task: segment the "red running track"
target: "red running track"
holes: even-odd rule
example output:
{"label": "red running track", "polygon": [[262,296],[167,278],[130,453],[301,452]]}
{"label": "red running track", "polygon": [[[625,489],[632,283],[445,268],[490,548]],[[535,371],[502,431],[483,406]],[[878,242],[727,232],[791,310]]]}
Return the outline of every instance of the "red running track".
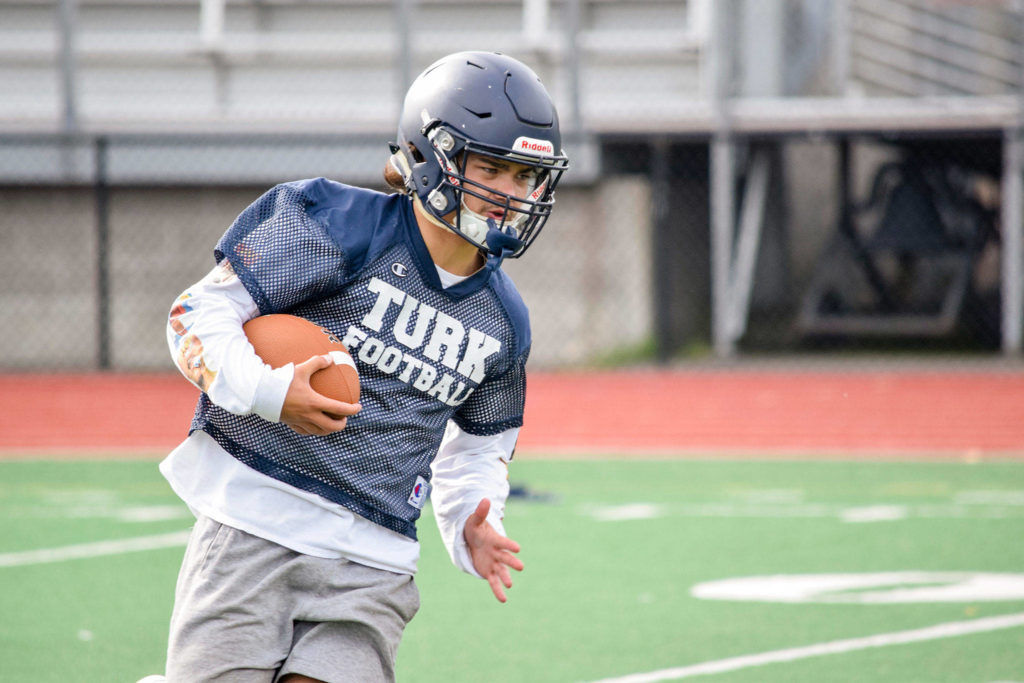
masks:
{"label": "red running track", "polygon": [[[1024,372],[964,371],[865,371],[705,370],[638,370],[591,373],[534,373],[530,376],[526,416],[519,447],[522,453],[694,453],[785,454],[920,454],[970,456],[985,454],[1024,456]],[[0,453],[49,452],[128,452],[169,450],[184,437],[198,391],[177,374],[13,374],[0,376]]]}

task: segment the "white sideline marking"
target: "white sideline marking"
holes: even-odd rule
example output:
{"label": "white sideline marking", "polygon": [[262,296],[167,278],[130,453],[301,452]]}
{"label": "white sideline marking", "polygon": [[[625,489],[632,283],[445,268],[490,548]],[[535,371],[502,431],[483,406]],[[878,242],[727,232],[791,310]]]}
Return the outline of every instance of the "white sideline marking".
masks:
{"label": "white sideline marking", "polygon": [[173,547],[186,545],[191,531],[187,530],[149,536],[72,545],[54,548],[5,553],[0,554],[0,567],[7,567],[59,562],[75,559],[86,558]]}
{"label": "white sideline marking", "polygon": [[639,520],[667,517],[784,519],[793,518],[834,518],[847,523],[897,521],[907,519],[1016,519],[1024,516],[1024,506],[1016,503],[995,503],[981,502],[970,504],[959,503],[903,505],[890,504],[859,506],[837,505],[818,503],[788,503],[734,502],[725,501],[687,504],[669,504],[635,503],[605,506],[597,505],[585,505],[580,509],[580,513],[599,522]]}
{"label": "white sideline marking", "polygon": [[606,522],[651,519],[663,516],[662,506],[646,503],[634,503],[615,506],[595,506],[590,511],[591,516],[598,521]]}
{"label": "white sideline marking", "polygon": [[883,604],[1024,600],[1024,573],[896,571],[892,572],[747,576],[702,582],[691,588],[690,594],[700,599],[788,603],[840,603]]}
{"label": "white sideline marking", "polygon": [[893,521],[905,519],[908,515],[908,508],[903,505],[875,505],[869,506],[846,508],[840,512],[840,518],[843,522],[852,523],[859,523],[883,521]]}
{"label": "white sideline marking", "polygon": [[592,683],[655,683],[661,681],[673,681],[700,675],[713,674],[776,663],[794,661],[824,655],[844,653],[859,650],[945,638],[1010,628],[1024,625],[1024,612],[967,621],[949,622],[918,629],[828,642],[812,645],[740,656],[687,666],[600,680]]}
{"label": "white sideline marking", "polygon": [[1024,506],[1024,490],[977,490],[975,491],[965,491],[957,493],[954,499],[954,503],[973,505],[971,504],[994,505],[1009,505]]}

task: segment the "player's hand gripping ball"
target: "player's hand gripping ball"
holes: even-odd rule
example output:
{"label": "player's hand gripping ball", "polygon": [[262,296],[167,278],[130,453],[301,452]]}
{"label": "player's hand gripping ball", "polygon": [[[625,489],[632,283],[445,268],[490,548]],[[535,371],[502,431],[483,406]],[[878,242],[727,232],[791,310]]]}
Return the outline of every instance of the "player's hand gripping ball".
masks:
{"label": "player's hand gripping ball", "polygon": [[285,314],[268,314],[251,319],[243,325],[243,329],[258,356],[273,368],[281,367],[289,363],[299,364],[314,356],[330,354],[335,364],[315,372],[310,379],[310,384],[315,391],[336,400],[348,403],[358,403],[360,393],[359,379],[355,364],[347,349],[336,336],[327,329],[301,317]]}

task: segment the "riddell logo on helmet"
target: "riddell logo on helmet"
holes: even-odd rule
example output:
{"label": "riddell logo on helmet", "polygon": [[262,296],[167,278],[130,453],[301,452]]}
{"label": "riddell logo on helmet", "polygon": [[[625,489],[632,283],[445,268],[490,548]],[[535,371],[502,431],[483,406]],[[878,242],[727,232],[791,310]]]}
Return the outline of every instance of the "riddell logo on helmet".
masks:
{"label": "riddell logo on helmet", "polygon": [[554,145],[549,141],[520,136],[514,143],[512,149],[518,152],[525,152],[537,155],[547,155],[549,156],[554,154]]}

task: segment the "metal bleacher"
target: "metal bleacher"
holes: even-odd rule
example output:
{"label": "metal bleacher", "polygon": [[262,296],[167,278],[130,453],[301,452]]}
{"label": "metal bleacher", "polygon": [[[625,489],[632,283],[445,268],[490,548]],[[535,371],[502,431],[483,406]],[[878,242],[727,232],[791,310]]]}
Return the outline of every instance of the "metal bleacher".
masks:
{"label": "metal bleacher", "polygon": [[[22,136],[0,152],[0,182],[90,182],[97,157],[83,140],[112,140],[108,173],[111,182],[265,182],[295,172],[343,172],[353,182],[376,181],[380,140],[392,135],[406,84],[431,61],[454,50],[481,49],[510,53],[534,66],[558,103],[569,150],[588,172],[571,174],[570,183],[591,182],[598,169],[598,150],[589,137],[604,131],[671,130],[700,107],[708,1],[704,0],[236,0],[5,0],[0,5],[0,125],[0,135]],[[226,152],[211,149],[211,143],[232,147]]]}
{"label": "metal bleacher", "polygon": [[1020,38],[1022,17],[1013,11],[1013,2],[969,3],[945,3],[932,0],[857,0],[852,4],[851,61],[855,81],[864,91],[891,96],[915,97],[937,95],[961,95],[992,96],[1012,92],[1020,86],[1021,60]]}
{"label": "metal bleacher", "polygon": [[[51,0],[6,0],[0,7],[0,93],[0,130],[58,128],[66,124],[86,130],[379,131],[391,128],[407,81],[434,58],[458,49],[487,49],[510,53],[534,65],[572,123],[585,115],[590,126],[607,127],[626,120],[667,118],[689,105],[700,88],[701,37],[690,14],[703,3],[672,0],[589,0],[581,5],[557,0],[431,0],[399,2],[392,0],[178,0],[80,0],[71,4],[75,29],[66,53],[60,28],[62,4]],[[74,73],[69,88],[74,111],[66,111],[62,71]],[[587,66],[573,74],[573,58]]]}
{"label": "metal bleacher", "polygon": [[[232,136],[346,136],[345,153],[360,149],[359,135],[376,140],[391,133],[406,84],[435,57],[460,48],[504,51],[532,64],[553,94],[568,136],[696,134],[733,133],[821,132],[887,126],[886,118],[925,128],[1004,126],[1017,112],[1021,63],[1020,16],[993,3],[939,2],[932,0],[795,0],[772,12],[779,24],[747,27],[719,44],[736,53],[736,75],[715,72],[711,17],[716,11],[737,26],[770,4],[748,0],[236,0],[2,0],[0,16],[0,135],[149,136],[185,135]],[[61,155],[42,149],[9,162],[0,153],[0,181],[83,181],[90,173],[68,148]],[[126,180],[177,180],[168,167],[147,176],[143,168],[149,155],[137,144],[112,170]],[[177,151],[198,161],[180,166],[181,179],[198,172],[204,181],[231,173],[179,144]],[[251,175],[227,180],[254,180],[255,160],[234,164]],[[593,180],[575,172],[570,182]],[[305,150],[315,156],[320,139]]]}

